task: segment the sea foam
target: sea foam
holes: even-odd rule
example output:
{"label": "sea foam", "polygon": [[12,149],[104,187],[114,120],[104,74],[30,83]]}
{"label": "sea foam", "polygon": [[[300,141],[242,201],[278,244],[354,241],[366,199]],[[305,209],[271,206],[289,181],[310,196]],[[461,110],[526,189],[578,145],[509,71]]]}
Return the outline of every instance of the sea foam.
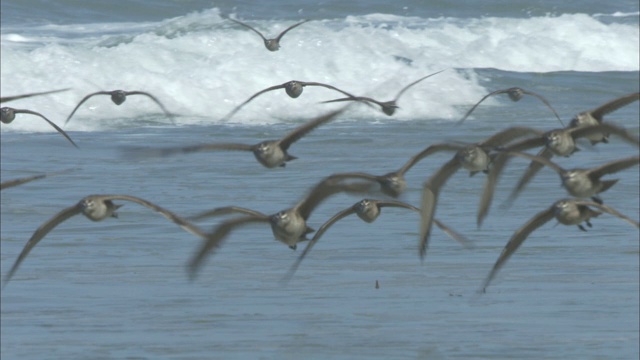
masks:
{"label": "sea foam", "polygon": [[[399,101],[400,109],[392,119],[400,121],[410,119],[456,119],[461,116],[459,105],[473,103],[490,91],[481,85],[474,68],[494,68],[512,72],[599,71],[639,71],[639,31],[637,25],[600,22],[597,17],[583,14],[568,14],[520,19],[488,17],[475,19],[407,17],[381,14],[311,21],[293,30],[283,37],[280,51],[268,52],[256,34],[225,19],[216,8],[154,23],[111,23],[43,26],[35,28],[3,28],[1,40],[2,96],[70,87],[71,91],[2,105],[39,111],[56,123],[62,124],[71,111],[86,94],[101,90],[142,90],[155,94],[177,117],[178,124],[200,124],[219,123],[228,112],[257,91],[291,80],[320,82],[330,84],[353,94],[390,101],[404,85],[428,74],[447,69],[408,90]],[[265,124],[309,118],[340,105],[319,104],[320,101],[343,97],[340,93],[320,87],[306,87],[300,98],[292,99],[279,90],[267,93],[248,103],[229,122]],[[109,127],[115,121],[150,120],[161,126],[170,122],[150,99],[134,95],[120,106],[115,106],[107,96],[95,96],[80,107],[65,129],[81,131],[94,131]],[[54,131],[43,121],[18,119],[1,131]],[[293,23],[288,21],[260,20],[250,23],[269,37],[273,37]],[[386,115],[363,106],[351,106],[348,114],[350,119],[387,119]]]}

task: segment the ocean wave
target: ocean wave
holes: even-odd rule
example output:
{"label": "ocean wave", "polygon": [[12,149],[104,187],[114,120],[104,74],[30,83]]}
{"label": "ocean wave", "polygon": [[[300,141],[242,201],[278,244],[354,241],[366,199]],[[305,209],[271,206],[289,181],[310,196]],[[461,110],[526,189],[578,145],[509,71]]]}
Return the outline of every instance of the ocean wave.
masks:
{"label": "ocean wave", "polygon": [[[422,118],[452,119],[460,116],[458,105],[466,104],[488,93],[475,75],[474,68],[493,68],[512,72],[600,71],[638,71],[640,62],[639,33],[637,25],[601,22],[596,15],[576,14],[522,18],[426,18],[377,14],[311,21],[290,32],[282,39],[280,52],[268,52],[256,34],[225,19],[217,8],[152,23],[110,23],[71,25],[48,25],[27,30],[3,29],[1,38],[2,92],[4,96],[62,87],[72,87],[71,91],[55,95],[55,102],[34,98],[31,103],[53,120],[63,121],[83,95],[100,90],[145,90],[153,93],[177,115],[180,123],[217,123],[234,107],[259,90],[291,80],[326,82],[351,93],[390,101],[405,84],[435,71],[451,69],[426,80],[405,94],[399,103],[413,104],[394,116],[399,120]],[[308,87],[299,99],[290,99],[280,90],[258,97],[234,116],[233,121],[266,123],[294,118],[314,108],[314,113],[330,108],[317,102],[341,96],[324,88]],[[69,123],[69,129],[92,131],[107,119],[142,116],[158,111],[157,105],[147,99],[131,99],[118,108],[105,97],[96,97],[83,105],[75,116],[84,120]],[[257,20],[250,23],[269,36],[274,36],[293,23],[289,21]],[[51,131],[45,125],[15,121],[12,128],[29,131]],[[371,110],[355,107],[350,115],[355,118],[372,118]]]}

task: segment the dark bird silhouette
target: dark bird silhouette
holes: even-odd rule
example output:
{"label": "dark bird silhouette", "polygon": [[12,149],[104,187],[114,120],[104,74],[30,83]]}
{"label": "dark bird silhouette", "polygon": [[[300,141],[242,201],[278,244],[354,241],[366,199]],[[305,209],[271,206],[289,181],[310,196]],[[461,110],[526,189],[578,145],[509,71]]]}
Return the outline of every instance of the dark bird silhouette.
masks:
{"label": "dark bird silhouette", "polygon": [[541,101],[553,112],[555,116],[563,127],[564,124],[555,110],[551,105],[545,98],[538,94],[518,87],[512,87],[512,88],[497,90],[490,93],[486,95],[479,101],[464,115],[462,119],[458,121],[457,126],[463,123],[477,107],[481,103],[486,99],[491,96],[501,94],[507,94],[510,99],[514,102],[519,101],[525,95],[530,95],[535,97]]}
{"label": "dark bird silhouette", "polygon": [[[563,199],[556,202],[549,208],[537,214],[519,229],[515,232],[503,250],[495,264],[482,285],[482,292],[485,292],[490,283],[501,268],[532,232],[549,221],[554,218],[561,224],[566,225],[577,225],[583,231],[587,230],[580,224],[584,222],[587,226],[592,227],[590,219],[599,216],[604,212],[618,217],[628,222],[634,226],[639,227],[639,223],[622,214],[610,207],[595,202],[572,199]],[[590,209],[595,207],[597,210]]]}
{"label": "dark bird silhouette", "polygon": [[295,24],[289,27],[280,33],[276,38],[268,39],[260,32],[254,28],[249,25],[235,19],[230,18],[228,19],[232,21],[253,31],[257,34],[263,39],[265,47],[270,51],[275,51],[279,50],[280,46],[280,42],[282,38],[287,32],[300,25],[311,20],[305,20]]}
{"label": "dark bird silhouette", "polygon": [[15,119],[15,115],[21,113],[34,115],[39,117],[43,119],[47,122],[62,135],[74,146],[77,148],[79,148],[75,142],[70,138],[68,134],[54,123],[41,114],[37,112],[26,109],[18,109],[7,107],[2,107],[0,110],[0,119],[2,123],[6,124],[10,124]]}
{"label": "dark bird silhouette", "polygon": [[117,205],[112,202],[116,200],[130,201],[146,207],[158,212],[166,218],[178,225],[186,231],[204,239],[208,236],[195,226],[171,212],[146,200],[134,196],[126,195],[89,195],[81,200],[76,204],[61,211],[38,228],[26,244],[19,256],[10,270],[5,277],[4,287],[9,282],[20,265],[33,248],[51,231],[61,223],[74,216],[80,214],[95,222],[111,217],[117,218],[116,210],[124,205]]}
{"label": "dark bird silhouette", "polygon": [[321,103],[327,103],[349,101],[355,101],[375,104],[381,107],[381,109],[386,115],[391,116],[395,113],[396,109],[398,109],[397,102],[402,95],[410,88],[420,82],[430,77],[440,73],[445,70],[442,70],[423,77],[409,84],[399,91],[395,98],[389,101],[384,101],[384,102],[373,99],[369,97],[355,96],[350,96],[347,98],[342,98],[325,101]]}
{"label": "dark bird silhouette", "polygon": [[73,110],[66,120],[65,125],[69,122],[71,118],[82,104],[90,98],[96,95],[109,95],[113,103],[120,105],[126,101],[127,96],[136,95],[143,95],[148,97],[158,105],[173,124],[175,124],[174,115],[170,113],[158,99],[150,93],[142,91],[134,91],[114,90],[112,91],[100,91],[89,94],[84,97]]}

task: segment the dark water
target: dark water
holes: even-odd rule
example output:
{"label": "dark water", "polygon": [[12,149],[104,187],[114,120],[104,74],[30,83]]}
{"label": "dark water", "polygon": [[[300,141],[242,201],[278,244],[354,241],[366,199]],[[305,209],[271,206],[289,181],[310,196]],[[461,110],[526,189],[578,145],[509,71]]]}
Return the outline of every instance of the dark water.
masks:
{"label": "dark water", "polygon": [[[530,11],[491,4],[457,8],[444,4],[423,7],[407,2],[408,11],[380,3],[365,11],[362,1],[342,6],[329,2],[292,4],[285,1],[267,11],[253,3],[155,2],[151,12],[148,1],[126,2],[127,8],[100,8],[100,3],[2,1],[2,95],[71,86],[68,92],[10,104],[43,112],[60,124],[83,95],[104,88],[139,88],[152,89],[179,118],[173,127],[154,105],[133,97],[117,108],[105,98],[89,101],[65,128],[82,149],[76,150],[38,118],[22,117],[1,129],[2,180],[67,169],[72,171],[1,192],[1,267],[3,277],[35,229],[58,211],[93,193],[138,195],[185,216],[216,207],[235,204],[271,214],[294,205],[321,177],[342,171],[390,172],[430,144],[451,140],[477,142],[508,126],[560,127],[547,108],[531,97],[514,104],[504,97],[485,102],[462,127],[453,124],[478,98],[495,89],[519,86],[546,96],[566,123],[575,114],[639,89],[639,74],[624,40],[608,41],[625,56],[552,58],[566,40],[559,37],[538,60],[527,56],[499,58],[507,49],[478,53],[467,39],[470,33],[484,34],[479,41],[500,41],[512,22],[532,34],[523,41],[531,46],[551,35],[535,32],[540,23],[563,26],[571,41],[570,53],[584,51],[569,24],[583,31],[600,22],[602,31],[620,35],[637,25],[637,4],[621,4],[615,9],[589,2],[584,10],[544,2],[532,3]],[[493,208],[481,230],[474,223],[484,177],[459,171],[444,188],[436,217],[473,240],[477,247],[465,250],[435,228],[425,263],[417,257],[418,214],[388,207],[372,225],[348,216],[328,230],[286,287],[279,281],[299,254],[276,242],[267,226],[248,226],[234,231],[193,282],[187,280],[186,263],[201,241],[146,208],[127,202],[117,219],[93,223],[78,215],[55,228],[29,255],[1,296],[2,359],[82,358],[199,359],[259,358],[582,359],[631,359],[639,357],[639,230],[614,217],[602,214],[587,233],[550,222],[533,233],[482,296],[475,293],[512,233],[533,216],[566,195],[555,172],[543,169],[510,210],[499,208],[527,163],[518,158],[503,176]],[[256,90],[295,78],[338,83],[356,92],[387,99],[411,80],[449,66],[454,67],[406,93],[394,118],[356,106],[341,118],[315,130],[289,149],[298,158],[283,169],[265,170],[248,153],[214,152],[154,159],[123,158],[122,146],[178,146],[212,142],[254,143],[279,136],[329,108],[317,103],[334,95],[312,88],[293,101],[276,92],[245,107],[230,124],[218,119]],[[339,37],[344,44],[326,58],[328,39],[321,43],[292,36],[278,53],[268,54],[253,35],[225,25],[219,14],[232,12],[274,31],[308,14],[313,6],[328,10],[315,18],[333,21],[305,24],[326,38]],[[637,220],[640,203],[638,167],[610,176],[622,180],[602,196],[607,204]],[[566,167],[592,167],[617,158],[637,155],[637,149],[614,138],[610,143],[585,148],[570,158],[553,160]],[[452,157],[450,152],[427,157],[406,175],[410,186],[401,199],[418,206],[424,180]],[[328,218],[361,198],[340,194],[315,209],[309,224],[316,229]],[[639,107],[637,102],[605,118],[638,134]],[[378,50],[371,36],[393,39],[398,31],[404,40],[390,43],[391,53]],[[232,43],[223,43],[221,34],[231,35],[237,46],[257,48],[236,53]],[[396,62],[391,54],[412,55],[412,66]],[[431,14],[456,18],[435,23],[426,20]],[[212,219],[197,223],[208,231],[220,220]],[[490,66],[455,66],[466,57],[469,63],[486,63]],[[4,22],[9,13],[30,23]],[[432,44],[422,31],[436,33]],[[618,12],[636,15],[597,17]],[[434,58],[423,58],[429,46]]]}

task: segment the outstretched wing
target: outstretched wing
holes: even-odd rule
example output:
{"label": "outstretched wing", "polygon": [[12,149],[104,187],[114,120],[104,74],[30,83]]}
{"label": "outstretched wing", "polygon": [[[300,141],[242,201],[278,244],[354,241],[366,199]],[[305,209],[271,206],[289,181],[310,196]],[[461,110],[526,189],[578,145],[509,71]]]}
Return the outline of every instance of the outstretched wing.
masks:
{"label": "outstretched wing", "polygon": [[184,147],[160,148],[134,147],[124,147],[121,149],[124,157],[129,158],[140,158],[149,157],[168,156],[187,153],[211,151],[219,150],[228,151],[253,151],[253,145],[229,143],[221,143],[219,144],[207,144]]}
{"label": "outstretched wing", "polygon": [[132,95],[144,95],[148,97],[158,105],[174,125],[176,124],[175,121],[174,115],[168,111],[165,107],[156,97],[151,94],[147,92],[139,91],[126,91],[125,93],[127,96]]}
{"label": "outstretched wing", "polygon": [[336,222],[345,217],[355,213],[354,205],[351,207],[346,209],[339,212],[332,217],[323,224],[317,231],[314,236],[309,242],[304,250],[299,256],[284,277],[282,281],[288,282],[292,277],[295,273],[303,260],[313,247],[319,240],[322,235]]}
{"label": "outstretched wing", "polygon": [[590,169],[589,172],[590,176],[597,178],[599,178],[605,175],[615,173],[626,169],[630,167],[640,165],[640,157],[637,156],[613,161],[598,167]]}
{"label": "outstretched wing", "polygon": [[484,281],[482,287],[483,293],[497,273],[510,257],[520,246],[532,232],[550,220],[554,218],[554,211],[555,203],[553,206],[539,213],[531,219],[523,226],[515,232],[501,253],[498,259],[490,272]]}
{"label": "outstretched wing", "polygon": [[319,86],[334,90],[352,98],[355,97],[355,96],[347,92],[335,87],[331,85],[326,84],[317,82],[299,82],[304,86]]}
{"label": "outstretched wing", "polygon": [[603,116],[614,111],[631,103],[640,100],[640,93],[636,92],[618,98],[606,103],[602,105],[597,108],[590,111],[592,115],[595,119],[602,121]]}
{"label": "outstretched wing", "polygon": [[579,206],[581,205],[595,207],[602,211],[607,213],[618,217],[622,219],[636,227],[640,227],[640,223],[632,219],[621,213],[609,206],[591,201],[583,200],[574,200],[574,203]]}
{"label": "outstretched wing", "polygon": [[410,88],[420,82],[430,77],[440,73],[447,69],[444,69],[439,71],[425,76],[407,85],[399,91],[393,101],[395,103],[402,95],[405,92]]}
{"label": "outstretched wing", "polygon": [[124,200],[133,202],[142,205],[159,213],[166,218],[178,225],[184,230],[192,234],[202,238],[207,238],[207,234],[194,225],[188,222],[170,211],[151,202],[134,196],[126,195],[97,195],[95,198],[105,200]]}
{"label": "outstretched wing", "polygon": [[287,150],[291,144],[295,142],[319,126],[330,121],[343,112],[348,106],[342,108],[328,113],[311,120],[295,129],[280,140],[280,145],[283,150]]}
{"label": "outstretched wing", "polygon": [[469,110],[467,112],[463,117],[463,118],[459,120],[455,125],[459,125],[464,122],[477,107],[485,100],[490,97],[494,95],[506,93],[507,93],[512,89],[501,89],[492,92],[488,94],[483,97]]}
{"label": "outstretched wing", "polygon": [[6,286],[22,262],[34,247],[52,230],[61,223],[70,218],[82,212],[81,204],[79,203],[75,205],[65,209],[56,214],[56,215],[40,226],[34,233],[26,244],[10,270],[5,277],[4,283],[3,287]]}
{"label": "outstretched wing", "polygon": [[225,221],[218,226],[213,233],[209,234],[200,248],[197,253],[193,256],[188,265],[189,278],[194,279],[206,256],[208,256],[214,252],[214,250],[221,246],[227,235],[235,228],[239,226],[251,223],[264,222],[269,222],[269,218],[266,216],[246,216],[248,217],[237,218]]}
{"label": "outstretched wing", "polygon": [[442,166],[439,170],[426,181],[423,187],[421,205],[420,241],[419,242],[419,255],[423,261],[426,254],[426,252],[438,199],[440,190],[443,184],[462,166],[455,156]]}
{"label": "outstretched wing", "polygon": [[285,88],[286,83],[269,87],[258,92],[254,94],[249,98],[235,108],[228,114],[223,117],[222,120],[228,120],[244,106],[255,98],[264,93],[278,89]]}
{"label": "outstretched wing", "polygon": [[17,186],[39,179],[45,178],[48,175],[44,174],[39,174],[41,175],[38,175],[26,177],[15,179],[3,182],[0,185],[0,190],[4,190],[4,189]]}
{"label": "outstretched wing", "polygon": [[74,147],[79,148],[75,142],[69,137],[67,133],[54,123],[45,117],[41,114],[37,112],[25,109],[14,109],[15,114],[16,113],[25,113],[35,115],[40,117],[46,121],[55,129],[69,141]]}
{"label": "outstretched wing", "polygon": [[61,89],[49,91],[32,93],[6,97],[0,97],[0,103],[2,103],[30,97],[44,95],[56,93],[66,91],[70,89],[71,88],[64,88],[66,89]]}
{"label": "outstretched wing", "polygon": [[253,31],[257,34],[265,41],[267,41],[267,40],[263,34],[254,28],[247,24],[237,20],[231,18],[227,18],[230,20]]}
{"label": "outstretched wing", "polygon": [[259,216],[268,216],[265,214],[251,209],[233,206],[228,206],[226,207],[221,207],[211,210],[203,212],[189,218],[189,219],[194,220],[198,220],[210,217],[229,214],[238,213],[246,215]]}
{"label": "outstretched wing", "polygon": [[[545,165],[538,161],[532,161],[527,168],[527,169],[518,182],[516,186],[512,191],[507,201],[507,205],[513,203],[519,194],[524,188],[528,183],[537,173]],[[538,152],[537,157],[543,159],[549,159],[553,157],[553,153],[547,146]]]}
{"label": "outstretched wing", "polygon": [[522,89],[520,90],[525,94],[530,95],[535,97],[544,103],[554,114],[564,128],[564,124],[556,111],[546,99],[537,93]]}
{"label": "outstretched wing", "polygon": [[289,31],[298,26],[311,20],[306,19],[308,20],[304,20],[289,27],[283,31],[276,37],[276,41],[279,42],[284,35]]}
{"label": "outstretched wing", "polygon": [[110,91],[99,91],[87,95],[81,100],[73,110],[66,120],[64,125],[66,125],[77,110],[83,103],[93,96],[98,95],[107,95],[111,96],[112,92]]}
{"label": "outstretched wing", "polygon": [[417,163],[426,157],[437,152],[444,151],[458,151],[464,148],[465,145],[446,143],[442,143],[438,144],[434,144],[429,146],[408,160],[397,172],[398,173],[403,175],[411,168]]}

